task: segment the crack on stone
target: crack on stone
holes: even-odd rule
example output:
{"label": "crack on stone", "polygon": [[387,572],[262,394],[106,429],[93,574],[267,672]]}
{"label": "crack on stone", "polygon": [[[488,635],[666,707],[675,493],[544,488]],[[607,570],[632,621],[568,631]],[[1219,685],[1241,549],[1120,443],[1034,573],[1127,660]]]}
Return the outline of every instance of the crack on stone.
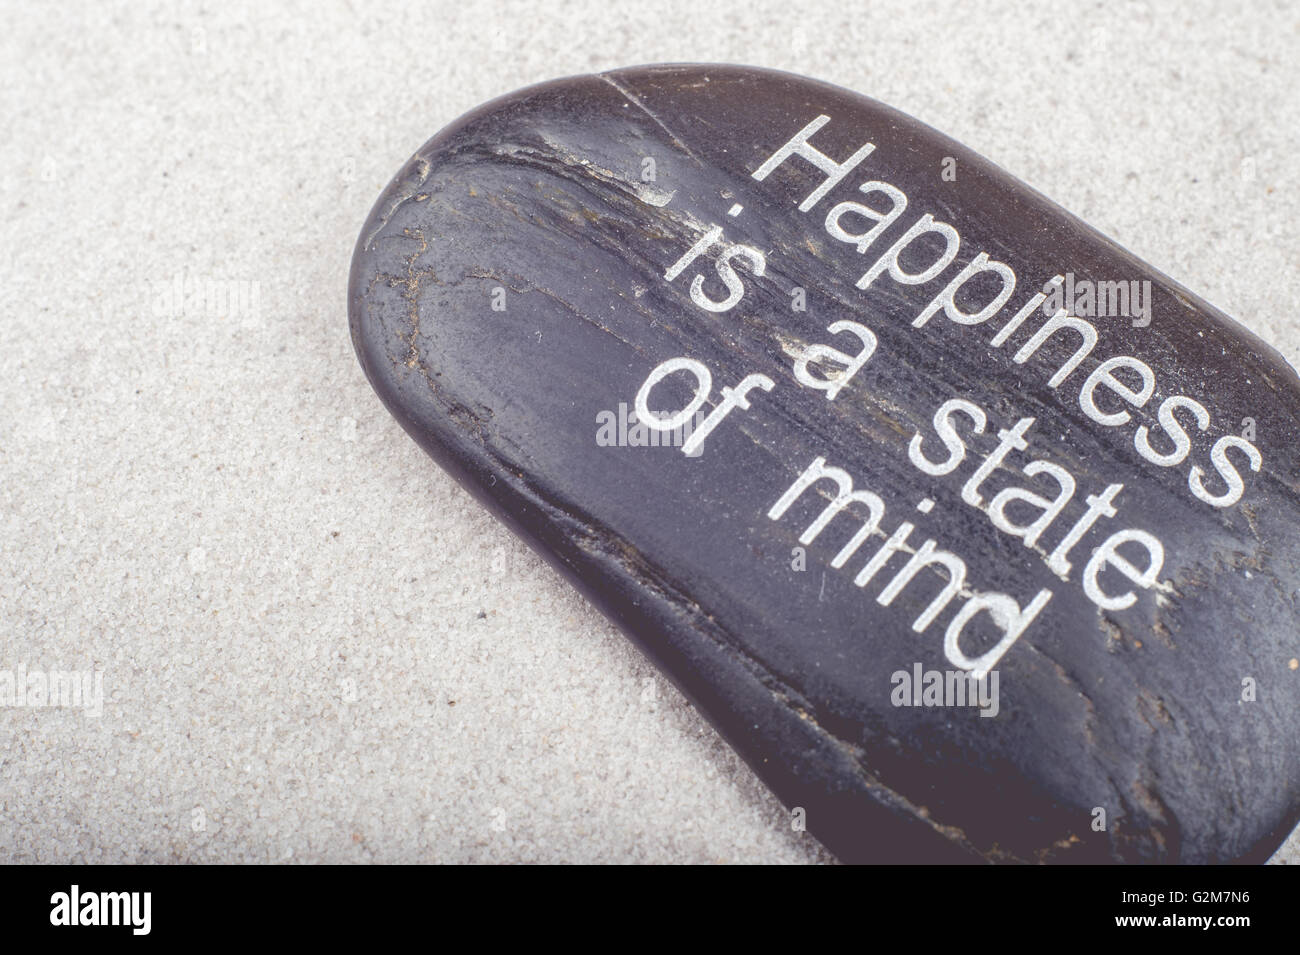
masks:
{"label": "crack on stone", "polygon": [[703,167],[703,163],[675,133],[630,90],[616,80],[608,73],[601,73],[596,76],[611,86],[663,130],[674,144],[693,160],[698,165]]}
{"label": "crack on stone", "polygon": [[418,181],[404,183],[402,190],[395,198],[385,212],[375,217],[375,226],[368,234],[362,246],[363,250],[369,251],[373,241],[386,226],[398,209],[411,199],[416,197],[417,192],[427,181],[432,171],[432,161],[418,154],[408,163],[408,167],[413,163],[417,171]]}

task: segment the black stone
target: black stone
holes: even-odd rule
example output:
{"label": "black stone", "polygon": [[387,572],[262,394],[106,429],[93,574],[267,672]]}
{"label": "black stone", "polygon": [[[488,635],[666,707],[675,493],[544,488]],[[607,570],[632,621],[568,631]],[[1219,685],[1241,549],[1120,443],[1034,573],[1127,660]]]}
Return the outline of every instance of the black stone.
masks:
{"label": "black stone", "polygon": [[[1300,679],[1297,668],[1300,383],[1279,355],[1229,318],[977,155],[900,113],[844,90],[788,74],[719,66],[662,66],[573,78],[526,89],[475,110],[424,145],[385,190],[360,235],[350,280],[350,329],[367,376],[394,416],[435,459],[574,582],[677,683],[814,835],[845,861],[1257,861],[1268,857],[1297,821]],[[616,422],[660,364],[685,359],[648,392],[651,412],[685,409],[702,365],[711,373],[702,449],[643,445]],[[909,686],[918,665],[924,673],[982,671],[986,706],[931,706]],[[861,491],[814,536],[806,530],[839,493],[833,474],[780,509],[778,501],[818,458]],[[951,313],[940,297],[969,263],[1013,269],[1014,291],[987,319],[972,321],[1013,278],[987,267],[959,286]],[[859,190],[871,180],[901,191],[908,204],[859,252],[858,236],[898,204],[898,192]],[[906,545],[859,588],[854,581],[906,521]],[[949,451],[935,427],[942,406],[965,458],[946,474]],[[952,248],[956,256],[931,279],[908,285],[888,265],[919,275]],[[1007,505],[1001,530],[989,515],[1013,487],[1041,496]],[[723,397],[749,375],[765,376],[740,405]],[[963,498],[963,490],[1002,445],[1005,459]],[[804,130],[813,149],[768,163]],[[1072,479],[1076,488],[1053,520],[1043,512]],[[853,167],[822,195],[831,162]],[[855,372],[846,364],[875,340],[874,354]],[[1030,302],[1059,272],[1061,292]],[[946,603],[938,598],[955,575],[965,583]],[[1024,627],[998,656],[1018,610]],[[906,236],[932,220],[955,229]],[[1024,529],[1040,518],[1041,534],[1027,547]],[[1058,304],[1074,322],[1049,326]],[[1047,561],[1065,546],[1068,571]]]}

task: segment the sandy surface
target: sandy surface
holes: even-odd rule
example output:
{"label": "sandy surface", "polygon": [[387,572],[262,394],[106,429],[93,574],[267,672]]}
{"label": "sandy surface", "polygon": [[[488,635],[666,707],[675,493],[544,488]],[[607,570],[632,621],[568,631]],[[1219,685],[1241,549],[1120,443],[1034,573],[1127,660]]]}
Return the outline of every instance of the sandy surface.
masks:
{"label": "sandy surface", "polygon": [[[432,133],[485,99],[552,77],[655,61],[731,61],[794,70],[866,93],[913,114],[988,156],[1231,314],[1300,364],[1296,271],[1300,234],[1300,11],[1258,3],[1230,15],[1217,3],[1091,3],[1064,17],[1016,2],[925,11],[915,3],[454,2],[413,5],[319,3],[267,13],[270,3],[8,5],[0,38],[0,280],[0,668],[102,672],[103,709],[0,708],[0,859],[24,861],[827,861],[702,720],[613,629],[438,470],[384,411],[362,376],[347,336],[345,285],[353,242],[370,205],[398,166]],[[186,300],[198,282],[214,290],[210,301]],[[1296,837],[1278,860],[1300,861]]]}

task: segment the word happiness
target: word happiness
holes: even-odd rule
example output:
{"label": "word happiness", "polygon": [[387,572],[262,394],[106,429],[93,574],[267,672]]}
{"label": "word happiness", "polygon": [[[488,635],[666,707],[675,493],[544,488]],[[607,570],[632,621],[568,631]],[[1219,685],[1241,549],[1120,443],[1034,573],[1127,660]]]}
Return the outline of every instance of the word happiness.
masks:
{"label": "word happiness", "polygon": [[[985,513],[996,529],[1038,554],[1054,576],[1068,582],[1084,552],[1079,580],[1086,597],[1103,610],[1123,610],[1137,602],[1135,588],[1169,590],[1159,579],[1166,555],[1161,540],[1145,529],[1122,526],[1091,547],[1083,542],[1095,528],[1117,517],[1121,483],[1083,493],[1087,510],[1072,522],[1057,520],[1080,489],[1071,471],[1043,457],[1013,463],[1012,454],[1029,450],[1033,416],[998,429],[981,406],[955,395],[934,410],[932,434],[915,433],[906,450],[909,463],[929,478],[952,475],[969,457],[971,437],[996,428],[997,442],[962,483],[960,501]],[[778,521],[806,494],[816,499],[815,486],[829,502],[798,537],[809,546],[837,516],[853,506],[861,525],[829,563],[842,569],[874,535],[883,539],[852,579],[860,589],[881,578],[895,553],[908,556],[875,597],[886,607],[927,569],[946,583],[911,625],[923,634],[957,597],[964,601],[943,632],[944,655],[955,666],[982,680],[1036,618],[1054,595],[1043,587],[1024,605],[1011,595],[969,587],[967,562],[932,539],[912,545],[913,522],[903,519],[891,533],[883,528],[887,508],[880,494],[856,484],[855,476],[817,455],[767,511],[767,518]],[[944,283],[910,323],[919,330],[940,314],[956,326],[977,327],[1003,312],[1018,284],[1013,269],[982,252],[949,274],[962,242],[957,229],[925,212],[861,272],[858,289]],[[758,372],[720,389],[720,397],[705,414],[714,385],[708,366],[682,355],[663,361],[650,372],[635,398],[636,419],[661,432],[697,420],[684,449],[697,454],[712,432],[737,410],[749,410],[751,396],[774,389],[775,381]],[[1054,295],[1064,276],[1057,275],[1015,310],[990,339],[992,348],[1002,348],[1046,301],[1048,317],[1012,356],[1017,365],[1027,364],[1054,335],[1078,343],[1075,352],[1051,371],[1047,386],[1055,390],[1068,381],[1099,344],[1096,326],[1063,307],[1049,308],[1069,296]],[[1107,429],[1133,424],[1129,409],[1143,409],[1156,393],[1156,373],[1140,358],[1120,354],[1101,361],[1078,388],[1077,401],[1084,414]],[[766,272],[766,255],[753,246],[727,242],[721,225],[709,229],[663,275],[671,284],[707,252],[727,296],[711,298],[703,273],[690,277],[690,301],[707,312],[725,313],[742,300],[746,290],[738,266],[761,278]],[[856,338],[857,352],[851,355],[825,344],[808,344],[795,356],[793,377],[833,402],[877,351],[877,335],[857,321],[838,320],[827,327],[828,333]],[[876,179],[857,187],[863,197],[883,196],[889,208],[848,200],[830,205],[825,214],[825,232],[864,255],[905,215],[909,199],[901,189]],[[1156,414],[1160,435],[1143,425],[1133,429],[1132,442],[1143,459],[1161,469],[1185,465],[1194,446],[1187,424],[1204,433],[1211,425],[1210,411],[1194,397],[1174,395],[1163,400]],[[1227,508],[1240,500],[1245,488],[1238,463],[1259,472],[1263,456],[1248,440],[1229,433],[1213,443],[1208,456],[1216,478],[1197,462],[1187,467],[1187,488],[1197,499],[1214,508]],[[797,206],[809,214],[876,148],[868,142],[841,163],[812,146],[810,138],[830,120],[816,117],[751,174],[759,182],[796,157],[826,176]],[[690,403],[675,413],[650,411],[651,395],[662,380],[680,373],[694,379]],[[994,646],[973,657],[961,648],[964,629],[983,613],[1001,632]],[[987,479],[1003,468],[1054,484],[1051,495],[1012,485],[988,498]],[[969,304],[972,283],[987,290],[996,278],[997,292],[975,312],[958,304],[959,292]],[[943,249],[926,267],[911,271],[900,263],[917,264],[917,243],[932,249],[937,235]],[[915,508],[928,515],[936,502],[927,496]],[[735,202],[727,214],[734,219],[744,208]],[[1026,524],[1026,510],[1037,516]]]}

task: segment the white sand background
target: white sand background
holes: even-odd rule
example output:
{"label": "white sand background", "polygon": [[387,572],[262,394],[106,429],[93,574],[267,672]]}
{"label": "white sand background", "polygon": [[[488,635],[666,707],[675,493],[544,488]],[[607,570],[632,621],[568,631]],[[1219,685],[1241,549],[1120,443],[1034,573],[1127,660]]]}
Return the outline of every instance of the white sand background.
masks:
{"label": "white sand background", "polygon": [[[346,283],[354,238],[382,186],[422,141],[480,102],[539,80],[653,61],[725,61],[788,69],[842,85],[899,107],[987,156],[1240,320],[1300,365],[1297,260],[1300,249],[1300,10],[1286,4],[1134,3],[1061,5],[876,3],[514,2],[246,4],[4,3],[0,20],[0,293],[0,668],[102,671],[103,715],[66,709],[0,708],[0,861],[366,861],[829,862],[707,725],[618,633],[438,470],[383,409],[361,374],[347,334]],[[162,295],[177,277],[255,291],[257,305],[189,308]],[[1276,860],[1300,861],[1296,837]]]}

